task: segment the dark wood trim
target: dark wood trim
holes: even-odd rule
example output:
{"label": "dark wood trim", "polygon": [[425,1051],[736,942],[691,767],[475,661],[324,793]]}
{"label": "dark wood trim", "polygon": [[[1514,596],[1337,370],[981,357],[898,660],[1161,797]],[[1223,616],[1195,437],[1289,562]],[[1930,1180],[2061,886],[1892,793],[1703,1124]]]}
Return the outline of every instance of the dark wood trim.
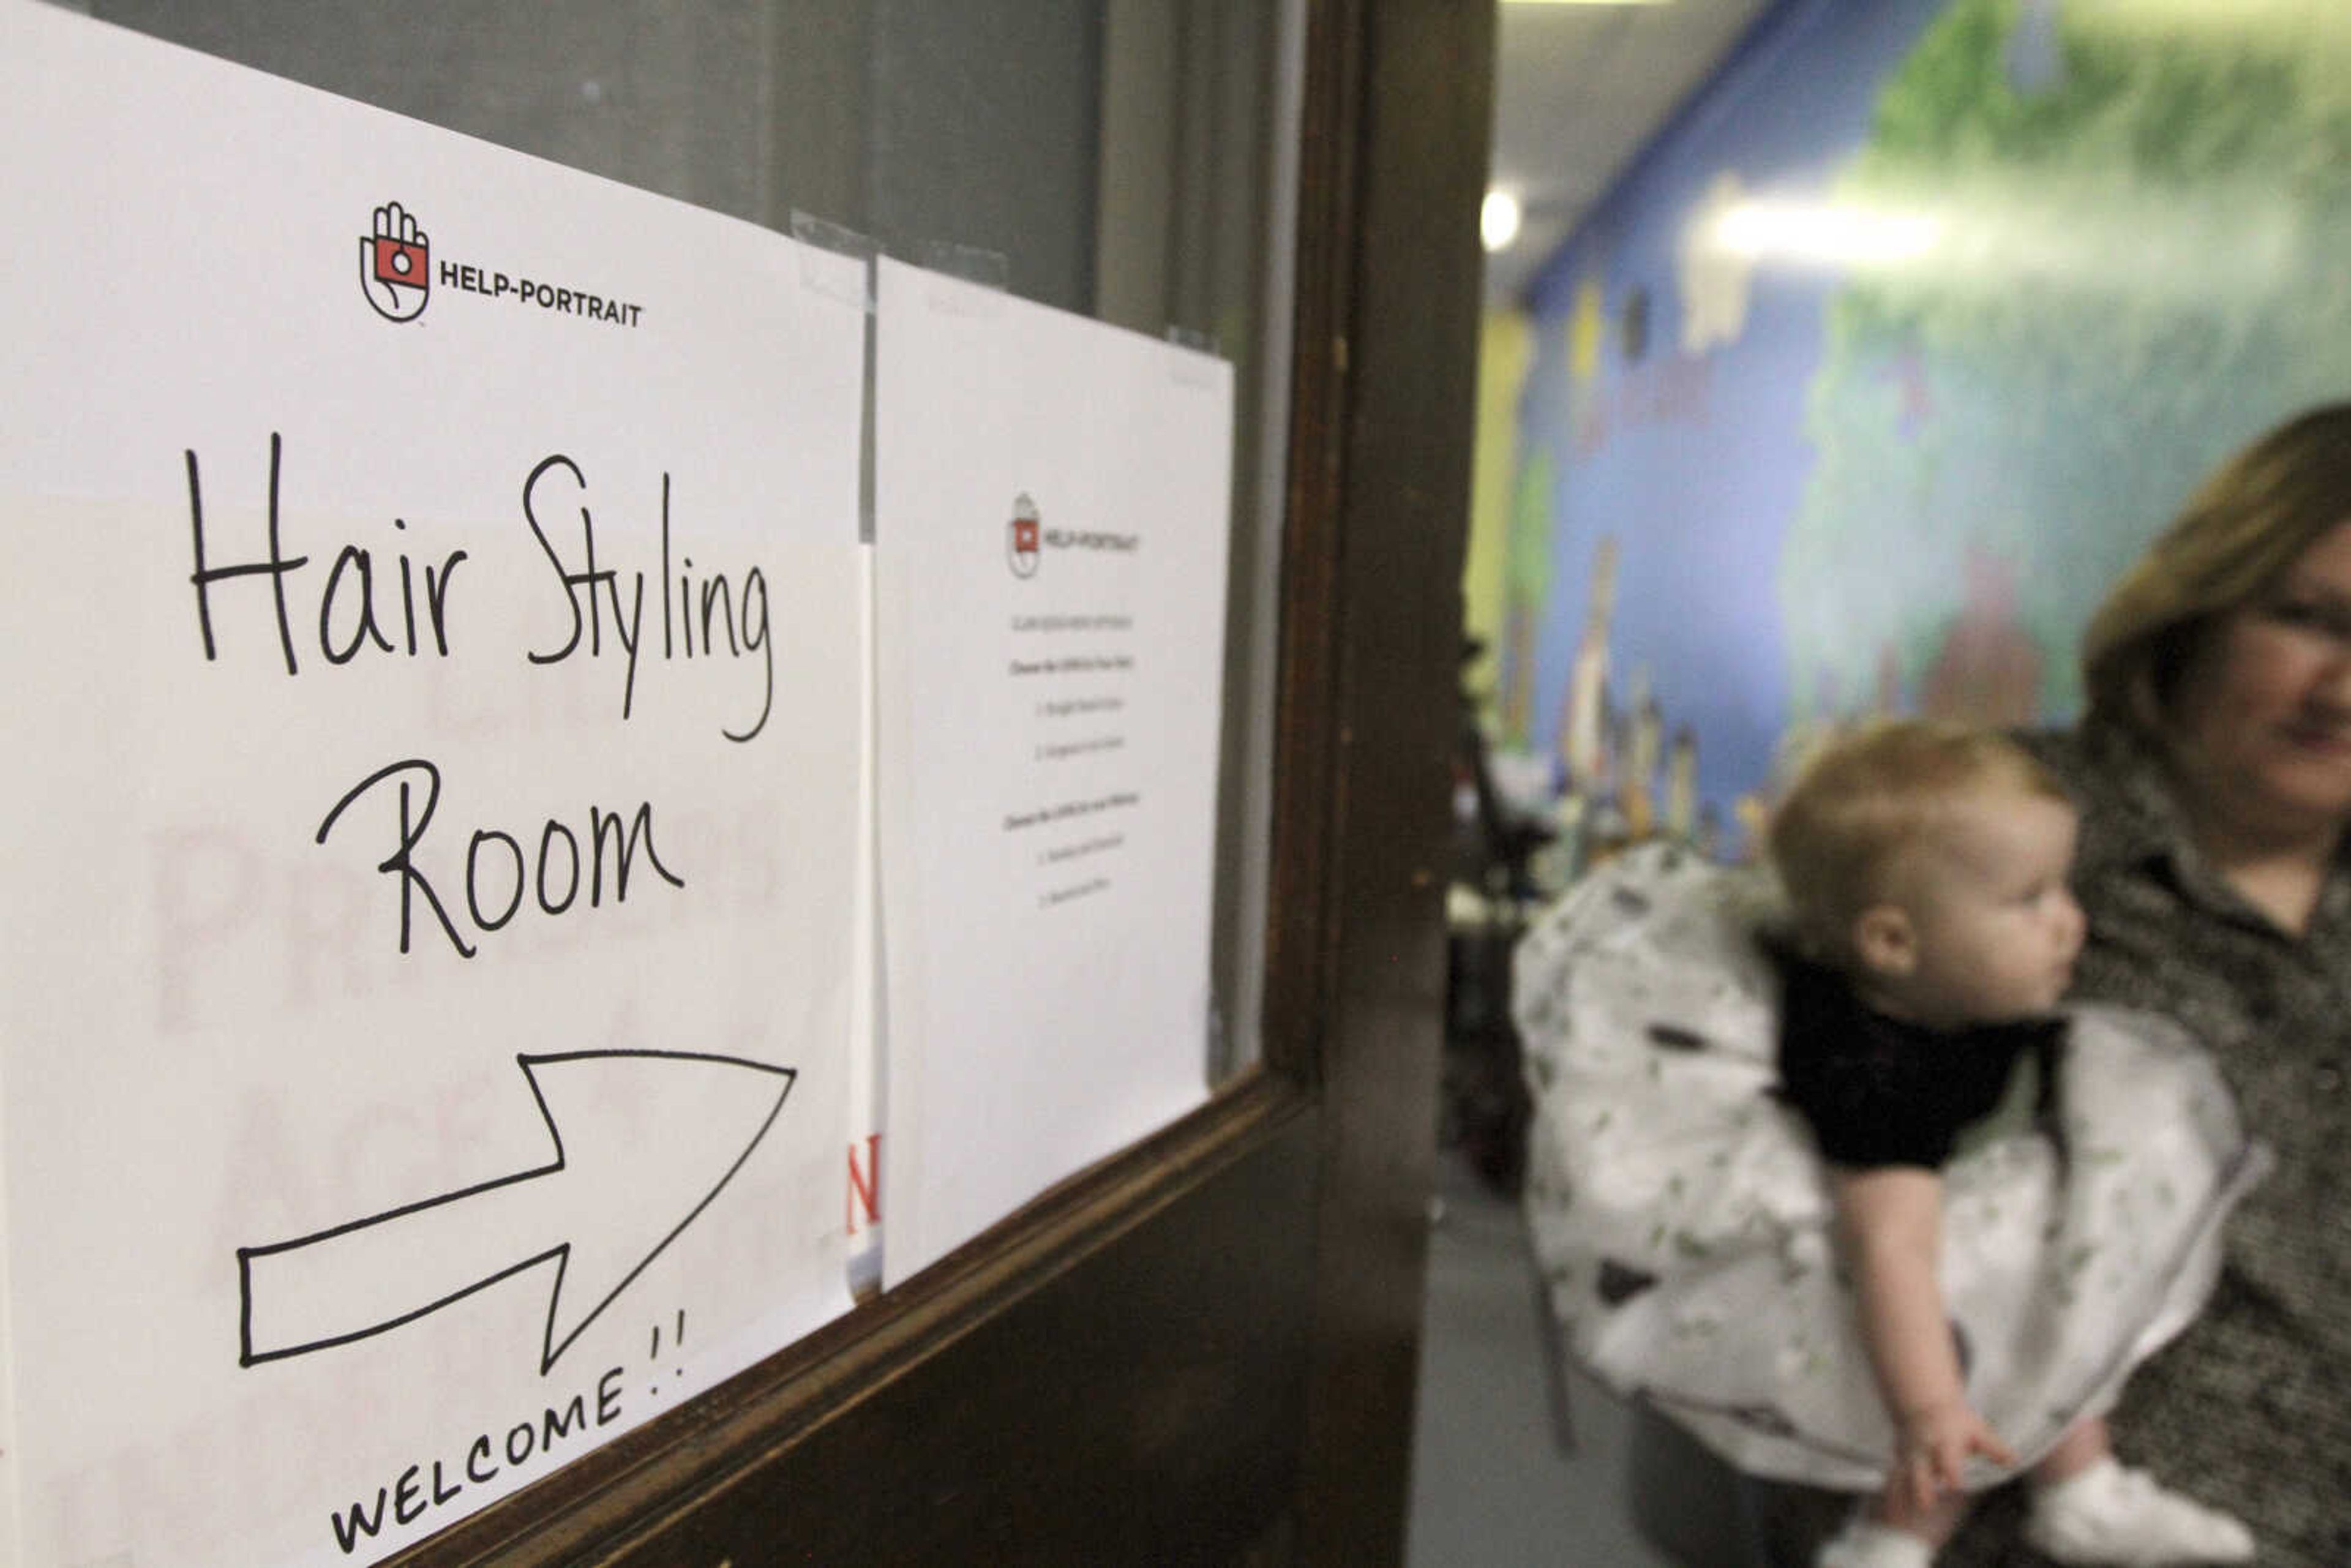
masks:
{"label": "dark wood trim", "polygon": [[1267,1065],[1167,1132],[1062,1186],[931,1270],[705,1396],[393,1560],[399,1568],[764,1568],[769,1563],[1290,1562],[1360,1567],[1401,1560],[1442,999],[1442,886],[1479,308],[1476,217],[1490,112],[1491,7],[1444,0],[1309,0],[1265,1024]]}
{"label": "dark wood trim", "polygon": [[1336,827],[1330,809],[1337,754],[1333,672],[1342,627],[1337,593],[1338,500],[1341,492],[1352,302],[1356,134],[1359,117],[1363,0],[1310,0],[1299,173],[1299,215],[1287,507],[1283,533],[1280,655],[1270,851],[1264,1050],[1268,1064],[1306,1084],[1320,1080],[1322,1031],[1334,983],[1335,946],[1326,939],[1329,846]]}
{"label": "dark wood trim", "polygon": [[1275,1075],[1252,1071],[1199,1111],[1124,1153],[1062,1184],[929,1270],[693,1401],[390,1560],[385,1568],[517,1568],[614,1562],[632,1545],[712,1505],[872,1396],[948,1355],[960,1343],[1092,1260],[1115,1255],[1121,1242],[1239,1166],[1311,1124],[1311,1102]]}
{"label": "dark wood trim", "polygon": [[1310,1202],[1316,1162],[1313,1116],[1290,1117],[1229,1146],[1230,1156],[1183,1185],[1180,1201],[1154,1204],[1113,1237],[1091,1236],[1074,1257],[1043,1279],[997,1279],[998,1299],[1018,1293],[1018,1303],[937,1332],[899,1375],[864,1377],[851,1406],[786,1447],[762,1455],[590,1560],[595,1568],[760,1568],[778,1563],[884,1568],[911,1564],[1229,1565],[1275,1540],[1294,1502],[1303,1411],[1311,1250],[1294,1220]]}
{"label": "dark wood trim", "polygon": [[1332,609],[1297,627],[1300,665],[1326,685],[1285,693],[1286,710],[1329,756],[1281,765],[1292,810],[1305,810],[1294,792],[1310,782],[1328,820],[1312,897],[1321,1134],[1313,1342],[1301,1498],[1301,1561],[1352,1568],[1402,1560],[1432,1172],[1445,966],[1443,904],[1461,615],[1459,593],[1469,493],[1482,258],[1477,232],[1491,120],[1493,7],[1432,0],[1365,0],[1344,30],[1359,40],[1350,212],[1330,230],[1348,242],[1319,309],[1335,312],[1341,426],[1336,496],[1316,497],[1304,527],[1334,533],[1331,558],[1310,568]]}

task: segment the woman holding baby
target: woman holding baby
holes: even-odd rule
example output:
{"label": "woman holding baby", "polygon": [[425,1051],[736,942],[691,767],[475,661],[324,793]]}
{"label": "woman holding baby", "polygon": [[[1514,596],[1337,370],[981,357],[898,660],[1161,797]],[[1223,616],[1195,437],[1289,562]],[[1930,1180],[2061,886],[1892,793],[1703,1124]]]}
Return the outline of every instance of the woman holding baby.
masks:
{"label": "woman holding baby", "polygon": [[[2110,1413],[2116,1449],[2179,1494],[2250,1527],[2262,1564],[2334,1568],[2351,1562],[2351,1207],[2346,1207],[2346,1099],[2351,1096],[2351,403],[2315,409],[2264,436],[2220,468],[2111,591],[2084,639],[2088,714],[2073,731],[2026,738],[2079,812],[2070,887],[2087,925],[2065,998],[2077,1041],[2103,1018],[2147,1017],[2220,1073],[2247,1137],[2267,1145],[2274,1165],[2249,1195],[2221,1179],[2233,1131],[2217,1134],[2178,1185],[2204,1193],[2226,1227],[2202,1238],[2179,1231],[2171,1301],[2118,1336],[2129,1375],[2098,1385],[2081,1357],[2035,1365],[2068,1379],[2070,1431]],[[1877,1485],[1894,1455],[1880,1449],[1873,1479],[1840,1464],[1797,1384],[1824,1353],[1780,1345],[1770,1382],[1745,1386],[1755,1359],[1728,1360],[1729,1336],[1698,1308],[1752,1235],[1782,1237],[1762,1279],[1795,1282],[1807,1266],[1787,1235],[1820,1223],[1775,1142],[1792,1119],[1719,1098],[1730,1113],[1702,1126],[1706,1098],[1749,1079],[1784,1103],[1771,1049],[1785,984],[1732,933],[1754,927],[1732,882],[1666,861],[1572,901],[1520,955],[1520,1016],[1538,1101],[1529,1215],[1557,1306],[1584,1359],[1617,1387],[1638,1390],[1760,1482],[1749,1490],[1775,1568],[1843,1558],[1823,1538],[1854,1526],[1851,1504],[1819,1489]],[[2043,1203],[2043,1234],[2145,1218],[2174,1198],[2171,1156],[2147,1157],[2088,1209],[2079,1195],[2116,1174],[2071,1150],[2044,1098],[2042,1137],[2011,1139],[2002,1158],[1950,1166],[1949,1192]],[[2043,1568],[2034,1484],[1993,1486],[2011,1467],[1976,1459],[1967,1470],[1966,1521],[1931,1560],[1946,1568]],[[1625,1201],[1629,1224],[1597,1240],[1627,1148],[1672,1146],[1684,1169],[1615,1188],[1682,1213],[1669,1228]],[[2056,1560],[2137,1564],[2242,1560],[2240,1542],[2197,1552],[2133,1543],[2125,1533]],[[2099,1127],[2093,1103],[2072,1106],[2067,1124],[2126,1152],[2163,1130]],[[1971,1398],[2001,1350],[1980,1327],[1956,1364]],[[1727,1170],[1761,1196],[1702,1211],[1706,1173]],[[2023,1447],[2029,1436],[1988,1407],[1979,1456]],[[2119,1101],[2135,1086],[2075,1066],[2065,1089]],[[1681,1406],[1658,1393],[1708,1353]],[[1654,1113],[1676,1123],[1635,1138],[1624,1123]],[[1622,1085],[1626,1117],[1591,1113]]]}
{"label": "woman holding baby", "polygon": [[[2089,919],[2073,996],[2161,1012],[2188,1027],[2212,1052],[2238,1099],[2246,1127],[2273,1149],[2276,1167],[2229,1221],[2221,1275],[2211,1301],[2180,1342],[2138,1369],[2116,1416],[2121,1442],[2173,1481],[2243,1518],[2259,1540],[2262,1563],[2311,1568],[2351,1563],[2351,1208],[2346,1207],[2351,1068],[2351,404],[2317,408],[2271,433],[2220,467],[2112,591],[2085,638],[2089,715],[2074,732],[2035,743],[2083,812],[2073,886]],[[1950,1565],[2035,1561],[2004,1545],[1990,1517],[1943,1553]]]}

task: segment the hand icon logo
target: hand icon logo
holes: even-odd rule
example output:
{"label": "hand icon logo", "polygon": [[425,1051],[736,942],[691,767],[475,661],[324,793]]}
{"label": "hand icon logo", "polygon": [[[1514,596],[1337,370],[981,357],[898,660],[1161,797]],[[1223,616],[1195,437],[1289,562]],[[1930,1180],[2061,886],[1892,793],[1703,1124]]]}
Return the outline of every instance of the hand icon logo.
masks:
{"label": "hand icon logo", "polygon": [[395,202],[374,209],[372,233],[360,237],[360,277],[363,293],[375,310],[390,321],[408,321],[421,314],[428,301],[431,275],[427,236],[411,214]]}
{"label": "hand icon logo", "polygon": [[1041,518],[1033,499],[1024,492],[1016,497],[1012,517],[1008,526],[1007,547],[1008,562],[1015,577],[1029,578],[1036,572],[1040,559]]}

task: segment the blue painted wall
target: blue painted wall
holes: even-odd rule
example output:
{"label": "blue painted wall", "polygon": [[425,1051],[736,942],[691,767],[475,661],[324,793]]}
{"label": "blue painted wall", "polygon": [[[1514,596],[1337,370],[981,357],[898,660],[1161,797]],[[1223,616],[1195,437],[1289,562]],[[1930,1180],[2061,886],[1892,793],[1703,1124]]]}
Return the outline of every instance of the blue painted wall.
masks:
{"label": "blue painted wall", "polygon": [[[2210,465],[2260,429],[2351,382],[2351,9],[2326,0],[2249,0],[2207,7],[2132,0],[1790,0],[1768,16],[1541,273],[1530,298],[1535,350],[1520,405],[1502,682],[1503,727],[1586,793],[1664,816],[1671,790],[1659,763],[1675,733],[1695,747],[1695,803],[1719,820],[1728,853],[1792,723],[1890,706],[2008,723],[2067,717],[2078,704],[2074,639],[2105,587]],[[1604,642],[1607,745],[1573,768],[1575,667]]]}

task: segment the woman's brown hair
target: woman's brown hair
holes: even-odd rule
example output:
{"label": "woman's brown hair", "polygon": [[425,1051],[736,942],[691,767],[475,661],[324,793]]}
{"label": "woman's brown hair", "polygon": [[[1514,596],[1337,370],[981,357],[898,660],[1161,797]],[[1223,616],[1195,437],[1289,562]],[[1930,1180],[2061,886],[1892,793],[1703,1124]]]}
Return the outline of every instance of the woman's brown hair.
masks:
{"label": "woman's brown hair", "polygon": [[2317,406],[2262,436],[2211,472],[2165,530],[2114,586],[2089,624],[2082,651],[2090,710],[2152,735],[2159,733],[2179,674],[2210,627],[2222,617],[2245,608],[2272,588],[2308,549],[2336,525],[2351,519],[2351,402]]}

